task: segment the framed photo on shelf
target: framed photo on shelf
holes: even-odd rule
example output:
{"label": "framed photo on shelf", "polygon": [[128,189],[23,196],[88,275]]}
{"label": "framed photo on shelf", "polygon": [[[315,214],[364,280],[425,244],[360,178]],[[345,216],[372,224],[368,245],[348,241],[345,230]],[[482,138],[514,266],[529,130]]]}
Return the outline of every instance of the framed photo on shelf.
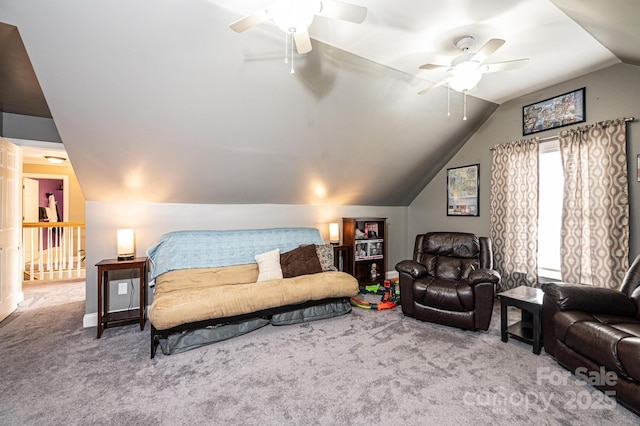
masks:
{"label": "framed photo on shelf", "polygon": [[374,239],[372,240],[360,240],[356,243],[355,252],[355,259],[356,261],[360,260],[379,259],[383,258],[382,247],[383,239]]}
{"label": "framed photo on shelf", "polygon": [[479,164],[447,169],[447,216],[479,216]]}
{"label": "framed photo on shelf", "polygon": [[379,234],[378,225],[378,223],[374,222],[366,222],[364,225],[364,230],[365,238],[378,238]]}
{"label": "framed photo on shelf", "polygon": [[585,107],[585,88],[583,88],[535,103],[523,107],[523,136],[538,132],[584,122],[586,118]]}

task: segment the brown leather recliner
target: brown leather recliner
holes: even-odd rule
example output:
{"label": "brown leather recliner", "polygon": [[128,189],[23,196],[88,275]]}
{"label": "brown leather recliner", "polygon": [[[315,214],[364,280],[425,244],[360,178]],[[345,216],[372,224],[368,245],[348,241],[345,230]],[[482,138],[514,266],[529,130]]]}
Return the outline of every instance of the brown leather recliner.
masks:
{"label": "brown leather recliner", "polygon": [[545,352],[555,358],[559,364],[572,371],[583,380],[608,393],[640,416],[640,255],[632,264],[623,280],[620,291],[606,288],[597,288],[580,284],[548,283],[541,286],[544,293],[542,317],[543,336]]}
{"label": "brown leather recliner", "polygon": [[433,232],[417,235],[414,248],[413,259],[399,262],[395,267],[400,277],[400,297],[403,314],[418,319],[457,327],[470,330],[487,330],[492,316],[495,290],[495,286],[500,280],[500,275],[493,268],[493,259],[490,239],[469,233],[449,232]]}

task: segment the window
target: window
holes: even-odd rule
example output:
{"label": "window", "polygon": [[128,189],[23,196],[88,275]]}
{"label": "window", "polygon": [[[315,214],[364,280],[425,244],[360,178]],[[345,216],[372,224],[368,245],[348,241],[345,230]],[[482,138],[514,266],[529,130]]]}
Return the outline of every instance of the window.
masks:
{"label": "window", "polygon": [[541,278],[560,280],[560,257],[562,204],[564,179],[558,138],[540,144],[539,159],[539,196],[538,245],[538,273]]}

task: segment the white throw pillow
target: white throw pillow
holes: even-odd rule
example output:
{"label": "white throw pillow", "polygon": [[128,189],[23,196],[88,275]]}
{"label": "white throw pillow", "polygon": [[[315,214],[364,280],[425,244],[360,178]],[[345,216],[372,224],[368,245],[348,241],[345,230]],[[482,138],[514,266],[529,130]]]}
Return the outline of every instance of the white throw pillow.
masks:
{"label": "white throw pillow", "polygon": [[280,249],[276,249],[268,252],[256,255],[255,258],[259,268],[259,273],[257,281],[258,282],[276,279],[282,279],[283,275],[280,263]]}

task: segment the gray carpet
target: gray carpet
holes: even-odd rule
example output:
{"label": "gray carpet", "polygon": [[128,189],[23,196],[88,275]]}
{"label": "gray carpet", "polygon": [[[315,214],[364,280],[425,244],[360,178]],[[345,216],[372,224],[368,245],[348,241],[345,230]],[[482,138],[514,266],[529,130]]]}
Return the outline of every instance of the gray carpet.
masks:
{"label": "gray carpet", "polygon": [[379,312],[357,309],[347,316],[300,325],[277,327],[269,326],[240,337],[168,357],[159,352],[154,360],[149,360],[149,325],[142,333],[137,325],[109,328],[98,341],[95,328],[83,329],[84,283],[26,286],[25,301],[16,312],[0,324],[1,395],[0,404],[0,423],[4,425],[308,425],[545,424],[639,424],[639,417],[603,398],[601,393],[570,378],[548,355],[533,355],[531,347],[516,341],[500,342],[499,309],[495,310],[489,332],[474,333],[405,318],[399,309]]}

